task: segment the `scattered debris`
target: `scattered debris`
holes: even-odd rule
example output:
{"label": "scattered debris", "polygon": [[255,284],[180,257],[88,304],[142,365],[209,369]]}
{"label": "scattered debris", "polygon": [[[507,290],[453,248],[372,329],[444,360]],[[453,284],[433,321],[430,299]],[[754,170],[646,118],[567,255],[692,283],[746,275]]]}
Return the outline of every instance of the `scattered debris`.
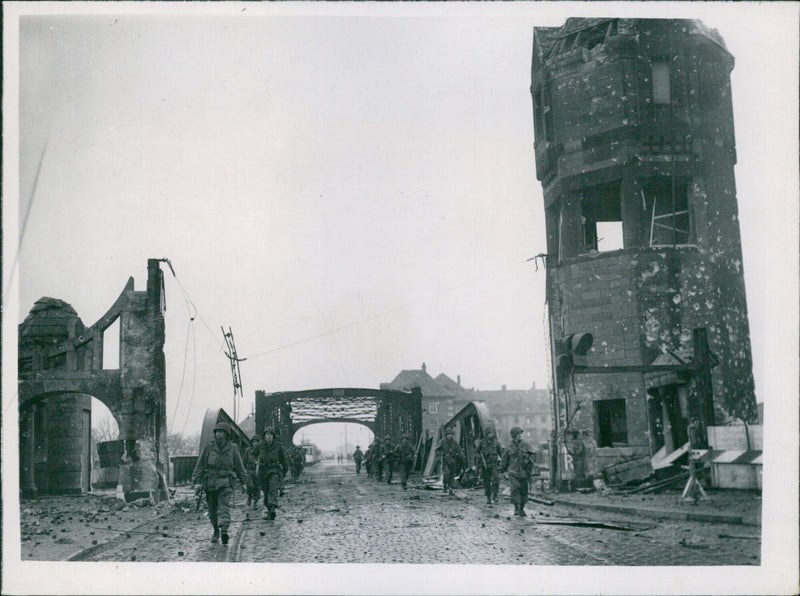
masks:
{"label": "scattered debris", "polygon": [[701,549],[709,548],[709,545],[704,543],[704,539],[699,536],[694,536],[688,540],[684,538],[679,541],[679,544],[684,547],[690,548]]}
{"label": "scattered debris", "polygon": [[648,481],[632,489],[623,492],[627,494],[648,493],[654,492],[668,487],[685,480],[689,475],[688,471],[660,481]]}
{"label": "scattered debris", "polygon": [[740,535],[722,534],[717,535],[719,538],[734,539],[757,540],[761,540],[760,536],[748,535]]}
{"label": "scattered debris", "polygon": [[535,523],[539,525],[565,525],[581,527],[587,527],[609,529],[627,531],[640,531],[654,528],[656,525],[633,522],[598,521],[582,519],[551,518],[546,520],[537,520]]}
{"label": "scattered debris", "polygon": [[531,501],[549,506],[554,506],[556,502],[539,497],[530,496],[527,498]]}

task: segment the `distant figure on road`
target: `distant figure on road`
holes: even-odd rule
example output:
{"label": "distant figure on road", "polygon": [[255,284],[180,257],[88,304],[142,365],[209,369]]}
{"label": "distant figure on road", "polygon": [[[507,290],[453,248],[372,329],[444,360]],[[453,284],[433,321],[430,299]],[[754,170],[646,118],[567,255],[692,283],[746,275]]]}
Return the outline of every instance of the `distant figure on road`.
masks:
{"label": "distant figure on road", "polygon": [[352,456],[355,463],[356,469],[356,473],[360,475],[361,463],[362,465],[362,460],[364,456],[363,452],[360,450],[360,446],[357,445],[356,449]]}
{"label": "distant figure on road", "polygon": [[370,479],[373,475],[374,467],[372,459],[372,445],[369,445],[364,454],[364,465],[366,469],[367,475]]}
{"label": "distant figure on road", "polygon": [[387,480],[387,484],[392,484],[394,461],[394,446],[391,441],[390,437],[387,436],[384,440],[382,448],[383,466],[383,470]]}
{"label": "distant figure on road", "polygon": [[394,454],[394,460],[399,469],[401,476],[401,485],[404,490],[407,489],[407,482],[413,465],[415,452],[408,435],[403,435],[401,442],[395,449]]}
{"label": "distant figure on road", "polygon": [[463,451],[454,438],[454,429],[448,428],[445,432],[445,439],[439,447],[441,451],[442,465],[443,491],[444,489],[450,497],[454,495],[453,487],[457,476],[461,471],[465,460]]}
{"label": "distant figure on road", "polygon": [[264,495],[264,504],[267,508],[268,519],[274,520],[276,516],[276,510],[278,506],[278,496],[282,483],[282,479],[288,469],[288,465],[284,449],[280,440],[276,437],[274,428],[269,426],[264,429],[264,438],[259,457],[259,475]]}
{"label": "distant figure on road", "polygon": [[501,458],[502,448],[496,439],[495,431],[489,428],[485,433],[483,438],[479,439],[476,448],[478,455],[478,466],[482,479],[484,490],[488,505],[492,505],[493,501],[496,503],[498,499],[499,489],[499,471],[501,463]]}
{"label": "distant figure on road", "polygon": [[508,472],[511,491],[511,500],[515,507],[514,515],[526,516],[524,507],[528,499],[528,489],[535,460],[535,454],[532,449],[521,437],[523,430],[518,427],[514,427],[509,431],[512,438],[511,446],[502,454],[501,471]]}
{"label": "distant figure on road", "polygon": [[371,458],[375,469],[375,477],[378,482],[382,481],[384,464],[382,454],[382,444],[383,442],[380,438],[376,437],[372,445],[372,454]]}
{"label": "distant figure on road", "polygon": [[292,480],[297,483],[304,468],[305,458],[305,453],[301,448],[293,444],[289,449],[287,456],[291,474]]}
{"label": "distant figure on road", "polygon": [[228,441],[229,430],[227,424],[219,423],[213,428],[214,439],[207,444],[198,458],[192,477],[196,493],[205,490],[208,508],[208,516],[213,528],[212,543],[216,543],[221,538],[223,544],[227,544],[230,521],[230,510],[233,493],[233,484],[234,476],[238,477],[243,486],[247,486],[247,476],[238,445]]}
{"label": "distant figure on road", "polygon": [[252,437],[250,448],[246,449],[244,456],[244,465],[247,472],[247,484],[248,506],[257,507],[260,499],[260,485],[257,474],[258,460],[261,442],[261,437],[257,434]]}

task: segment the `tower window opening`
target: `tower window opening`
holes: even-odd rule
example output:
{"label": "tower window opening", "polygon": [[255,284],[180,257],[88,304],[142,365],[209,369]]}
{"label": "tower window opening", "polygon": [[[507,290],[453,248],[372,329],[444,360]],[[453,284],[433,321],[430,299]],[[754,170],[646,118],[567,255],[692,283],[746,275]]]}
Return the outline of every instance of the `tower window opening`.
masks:
{"label": "tower window opening", "polygon": [[616,181],[611,183],[590,187],[584,190],[581,204],[582,230],[583,234],[581,252],[606,252],[623,248],[622,223],[620,201],[620,182]]}
{"label": "tower window opening", "polygon": [[644,186],[643,191],[645,196],[646,204],[650,217],[650,246],[654,247],[694,245],[691,215],[688,205],[688,185],[686,180],[678,180],[668,177],[651,180]]}
{"label": "tower window opening", "polygon": [[659,58],[652,61],[651,68],[653,91],[653,100],[655,105],[671,104],[670,69],[669,60],[666,58]]}
{"label": "tower window opening", "polygon": [[612,447],[628,444],[627,421],[626,406],[625,399],[611,399],[607,400],[597,400],[594,402],[595,410],[595,418],[597,425],[597,432],[596,434],[598,447]]}
{"label": "tower window opening", "polygon": [[552,134],[552,114],[546,100],[545,89],[540,86],[534,93],[535,131],[535,136],[537,140],[545,140],[549,142],[553,141]]}

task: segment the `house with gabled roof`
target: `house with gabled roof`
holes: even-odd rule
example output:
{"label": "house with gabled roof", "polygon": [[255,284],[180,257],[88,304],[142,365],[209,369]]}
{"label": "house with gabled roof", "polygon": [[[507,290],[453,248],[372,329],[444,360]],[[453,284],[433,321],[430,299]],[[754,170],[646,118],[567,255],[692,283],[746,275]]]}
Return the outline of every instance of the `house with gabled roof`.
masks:
{"label": "house with gabled roof", "polygon": [[422,397],[422,425],[423,433],[427,436],[437,437],[439,427],[451,418],[465,405],[472,399],[469,391],[461,388],[459,384],[445,375],[441,374],[435,379],[428,374],[426,365],[424,361],[420,369],[402,370],[390,383],[380,383],[380,389],[386,389],[408,391],[415,387],[419,387]]}
{"label": "house with gabled roof", "polygon": [[452,418],[470,401],[484,401],[487,405],[500,439],[506,445],[509,441],[509,431],[514,426],[522,427],[525,433],[524,437],[538,448],[548,440],[551,425],[547,390],[536,389],[535,384],[531,389],[519,390],[508,390],[504,384],[500,390],[480,390],[462,387],[460,374],[454,380],[442,372],[434,378],[429,375],[424,362],[421,369],[403,370],[389,383],[382,383],[379,388],[409,391],[414,387],[419,387],[422,395],[422,427],[428,436],[436,437],[440,427]]}

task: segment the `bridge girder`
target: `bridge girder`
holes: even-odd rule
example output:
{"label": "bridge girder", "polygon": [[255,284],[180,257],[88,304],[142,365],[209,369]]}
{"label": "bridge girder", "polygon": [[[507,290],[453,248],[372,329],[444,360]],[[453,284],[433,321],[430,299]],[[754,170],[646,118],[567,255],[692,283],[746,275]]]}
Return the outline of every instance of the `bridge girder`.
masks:
{"label": "bridge girder", "polygon": [[326,422],[344,422],[357,423],[366,426],[378,437],[390,436],[395,442],[407,433],[416,444],[422,430],[421,391],[416,387],[410,392],[362,388],[328,388],[299,391],[268,393],[256,390],[256,431],[262,433],[265,426],[273,426],[284,443],[289,444],[297,430],[308,425]]}

